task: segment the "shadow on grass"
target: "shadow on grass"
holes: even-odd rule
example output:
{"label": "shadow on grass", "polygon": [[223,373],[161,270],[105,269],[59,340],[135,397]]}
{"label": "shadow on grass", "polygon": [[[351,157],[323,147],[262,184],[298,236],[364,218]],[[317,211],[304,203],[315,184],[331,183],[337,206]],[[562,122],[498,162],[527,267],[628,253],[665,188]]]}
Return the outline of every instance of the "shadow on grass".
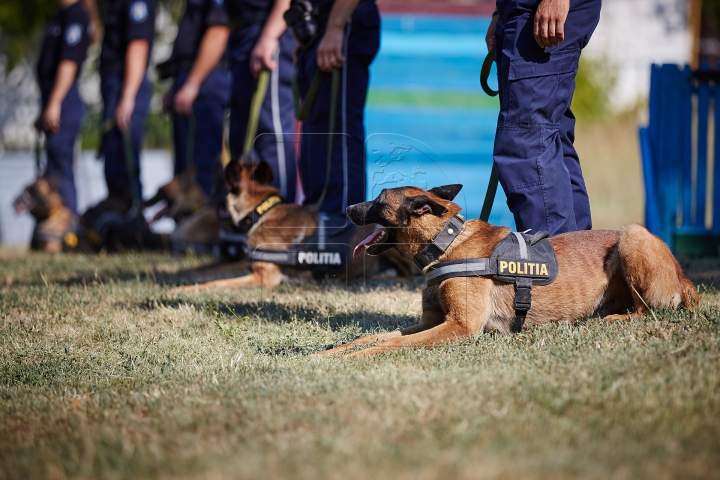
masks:
{"label": "shadow on grass", "polygon": [[411,315],[387,314],[362,310],[358,310],[351,312],[334,312],[329,314],[318,309],[297,305],[290,305],[269,301],[221,303],[212,300],[198,301],[182,299],[165,299],[149,301],[138,306],[149,311],[160,307],[177,308],[186,305],[190,305],[207,314],[215,314],[223,317],[224,321],[231,319],[242,321],[260,321],[281,324],[299,321],[311,322],[333,330],[349,326],[357,326],[362,332],[371,332],[380,328],[390,330],[408,327],[415,324],[419,321],[419,317]]}

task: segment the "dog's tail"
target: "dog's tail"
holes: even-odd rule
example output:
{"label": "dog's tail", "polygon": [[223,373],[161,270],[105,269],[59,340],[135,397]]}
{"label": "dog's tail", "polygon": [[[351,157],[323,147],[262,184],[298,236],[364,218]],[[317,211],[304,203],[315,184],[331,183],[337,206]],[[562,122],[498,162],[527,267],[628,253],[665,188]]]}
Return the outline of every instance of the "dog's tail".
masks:
{"label": "dog's tail", "polygon": [[678,276],[681,287],[681,296],[682,302],[680,307],[688,309],[692,309],[699,306],[699,294],[695,286],[685,275],[678,264],[677,267]]}
{"label": "dog's tail", "polygon": [[692,309],[699,304],[699,295],[694,285],[684,274],[681,267],[665,242],[651,233],[644,227],[638,224],[630,224],[623,229],[619,244],[619,249],[624,272],[635,295],[639,296],[641,304],[635,304],[638,310],[667,307]]}

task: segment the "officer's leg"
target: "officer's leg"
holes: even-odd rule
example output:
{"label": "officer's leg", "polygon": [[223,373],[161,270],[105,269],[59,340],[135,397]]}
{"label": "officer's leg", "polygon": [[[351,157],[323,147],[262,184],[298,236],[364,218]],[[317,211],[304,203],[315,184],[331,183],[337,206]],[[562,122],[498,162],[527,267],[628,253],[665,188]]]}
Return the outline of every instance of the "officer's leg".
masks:
{"label": "officer's leg", "polygon": [[[502,18],[500,50],[497,52],[501,106],[493,155],[499,178],[507,197],[508,206],[513,213],[518,230],[548,231],[553,235],[564,232],[576,230],[572,190],[569,172],[565,166],[560,128],[560,121],[571,100],[579,51],[572,51],[563,56],[546,55],[537,45],[532,34],[532,12],[527,12],[512,18]],[[544,62],[535,61],[538,55],[545,55]],[[534,58],[525,52],[535,53]]]}
{"label": "officer's leg", "polygon": [[[327,147],[329,127],[331,83],[332,74],[322,74],[321,84],[314,102],[304,123],[299,166],[307,205],[319,202],[325,187],[327,191],[320,210],[327,213],[344,214],[346,206],[363,201],[365,197],[365,166],[363,114],[369,76],[368,68],[379,47],[379,17],[374,3],[366,2],[358,5],[346,29],[345,45],[347,62],[339,72],[340,78],[336,106],[335,124],[333,130],[333,147],[329,181],[326,187],[327,163]],[[317,71],[315,44],[313,49],[304,52],[298,59],[298,76],[303,79],[300,88],[306,90]]]}
{"label": "officer's leg", "polygon": [[[188,116],[179,114],[173,110],[172,115],[173,144],[175,160],[174,163],[174,175],[176,176],[182,173],[187,166],[187,156],[188,128],[189,121]],[[188,72],[187,70],[180,73],[173,83],[171,94],[173,98],[184,83],[187,77]]]}
{"label": "officer's leg", "polygon": [[575,117],[569,107],[562,118],[560,124],[560,134],[562,142],[564,159],[565,165],[569,173],[572,187],[573,199],[573,208],[575,216],[575,222],[578,230],[588,230],[592,228],[590,205],[588,196],[580,165],[579,157],[574,147],[574,133]]}
{"label": "officer's leg", "polygon": [[364,112],[369,82],[369,67],[379,50],[380,38],[380,19],[376,4],[372,2],[366,2],[358,5],[348,26],[346,64],[341,73],[342,96],[340,114],[345,118],[337,118],[345,134],[341,138],[344,156],[344,199],[340,207],[343,214],[348,206],[365,201],[366,193],[366,166]]}
{"label": "officer's leg", "polygon": [[194,119],[191,119],[191,126],[189,135],[193,135],[194,152],[192,160],[196,168],[197,180],[205,193],[210,197],[213,183],[213,167],[222,150],[224,110],[228,97],[230,86],[230,79],[228,73],[223,69],[215,69],[210,73],[201,86],[199,94],[193,105]]}
{"label": "officer's leg", "polygon": [[61,121],[59,132],[47,134],[47,149],[48,157],[46,175],[58,182],[57,189],[63,200],[63,204],[72,211],[77,213],[77,200],[73,169],[74,151],[75,143],[82,121],[84,110],[83,104],[78,92],[77,86],[73,85],[67,94],[62,104]]}
{"label": "officer's leg", "polygon": [[250,69],[249,60],[250,54],[259,36],[262,25],[254,24],[239,30],[234,30],[230,36],[228,48],[229,64],[232,77],[230,108],[230,114],[229,143],[232,156],[236,158],[242,154],[252,98],[256,87],[256,80]]}
{"label": "officer's leg", "polygon": [[152,86],[146,77],[144,78],[136,96],[135,108],[131,117],[132,150],[134,165],[134,174],[131,180],[135,186],[135,191],[139,196],[138,200],[142,200],[142,187],[140,179],[140,154],[145,132],[145,123],[149,109],[152,96]]}
{"label": "officer's leg", "polygon": [[282,196],[290,201],[295,201],[296,167],[293,103],[291,83],[293,66],[292,57],[296,42],[288,29],[280,39],[280,47],[276,55],[278,66],[270,72],[266,96],[263,103],[258,125],[257,138],[254,148],[260,159],[267,161],[273,168],[275,174],[273,184],[279,188]]}
{"label": "officer's leg", "polygon": [[[114,124],[114,115],[120,98],[122,82],[122,78],[118,75],[114,75],[102,79],[101,90],[103,101],[103,127],[102,152],[104,159],[104,172],[109,196],[129,200],[128,177],[125,162],[122,134]],[[111,125],[110,129],[104,130]]]}

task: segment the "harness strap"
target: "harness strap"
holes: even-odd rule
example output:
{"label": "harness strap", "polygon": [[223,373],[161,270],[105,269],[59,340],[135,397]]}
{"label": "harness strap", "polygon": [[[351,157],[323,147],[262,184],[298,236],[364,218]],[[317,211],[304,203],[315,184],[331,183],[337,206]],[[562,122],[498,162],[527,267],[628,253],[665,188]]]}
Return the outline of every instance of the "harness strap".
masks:
{"label": "harness strap", "polygon": [[489,258],[474,258],[470,259],[442,262],[430,268],[427,273],[426,278],[426,285],[431,286],[453,277],[486,276],[497,274],[497,267],[496,262]]}
{"label": "harness strap", "polygon": [[465,222],[464,218],[458,214],[452,217],[443,227],[439,233],[412,259],[416,266],[422,271],[429,265],[437,260],[447,249],[459,234],[462,230]]}
{"label": "harness strap", "polygon": [[515,297],[514,302],[515,316],[511,325],[511,332],[518,333],[521,331],[524,324],[527,313],[531,306],[531,299],[532,279],[527,277],[517,277],[515,281]]}

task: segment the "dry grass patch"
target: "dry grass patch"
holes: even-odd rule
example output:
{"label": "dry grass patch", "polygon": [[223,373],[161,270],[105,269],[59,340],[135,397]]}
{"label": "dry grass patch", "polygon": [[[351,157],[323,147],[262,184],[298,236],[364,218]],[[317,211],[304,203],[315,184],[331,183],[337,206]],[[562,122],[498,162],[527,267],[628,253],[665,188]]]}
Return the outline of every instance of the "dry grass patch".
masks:
{"label": "dry grass patch", "polygon": [[[0,297],[0,478],[120,477],[255,478],[493,478],[500,477],[607,478],[714,478],[720,466],[720,296],[713,286],[702,287],[702,306],[695,312],[655,311],[656,319],[610,324],[592,318],[575,324],[554,324],[511,336],[484,335],[459,344],[427,350],[401,350],[366,361],[310,360],[305,354],[344,342],[368,331],[392,329],[415,322],[420,314],[420,283],[402,284],[377,280],[348,284],[289,283],[273,291],[257,289],[196,294],[172,294],[169,286],[194,281],[183,270],[199,264],[200,260],[137,255],[97,257],[29,255],[0,252]],[[695,265],[700,275],[713,275],[701,267]]]}

